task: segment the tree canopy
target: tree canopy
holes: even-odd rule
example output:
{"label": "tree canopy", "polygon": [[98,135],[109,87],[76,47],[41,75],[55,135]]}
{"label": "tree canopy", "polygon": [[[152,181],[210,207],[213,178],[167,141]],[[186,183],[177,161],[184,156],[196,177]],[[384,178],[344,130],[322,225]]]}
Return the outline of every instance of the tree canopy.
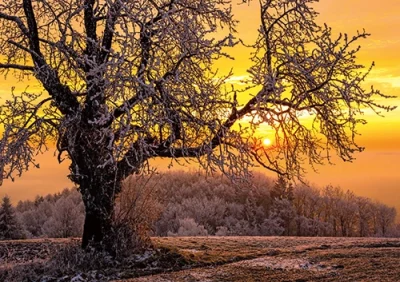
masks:
{"label": "tree canopy", "polygon": [[[17,75],[22,79],[33,78],[40,82],[43,91],[16,93],[1,106],[0,120],[3,127],[0,142],[0,179],[12,178],[36,164],[35,156],[48,148],[52,142],[56,142],[59,160],[70,158],[70,177],[80,188],[87,212],[85,231],[94,230],[88,237],[100,241],[108,228],[115,197],[120,191],[120,181],[129,175],[147,168],[149,159],[159,157],[196,159],[204,167],[212,170],[219,169],[230,175],[244,175],[251,164],[258,163],[270,170],[289,176],[300,176],[305,163],[319,164],[334,151],[345,161],[351,160],[353,153],[363,149],[355,141],[356,125],[366,123],[360,116],[366,107],[376,111],[394,109],[377,104],[376,98],[389,97],[372,88],[367,90],[361,85],[370,71],[356,62],[359,40],[370,35],[363,30],[352,36],[344,34],[334,37],[329,26],[316,24],[317,13],[312,6],[315,0],[259,0],[260,24],[258,39],[248,47],[253,64],[249,70],[245,93],[228,84],[229,75],[221,76],[212,67],[217,60],[229,56],[228,50],[241,42],[231,5],[237,5],[237,1],[221,0],[200,1],[180,0],[123,1],[119,0],[17,0],[1,0],[0,5],[0,71],[5,75]],[[261,123],[269,124],[275,132],[276,145],[266,150],[254,136]],[[311,124],[306,124],[300,117],[306,114],[312,118]],[[249,124],[239,122],[245,117],[252,119]],[[238,102],[243,95],[249,99],[243,103]]]}

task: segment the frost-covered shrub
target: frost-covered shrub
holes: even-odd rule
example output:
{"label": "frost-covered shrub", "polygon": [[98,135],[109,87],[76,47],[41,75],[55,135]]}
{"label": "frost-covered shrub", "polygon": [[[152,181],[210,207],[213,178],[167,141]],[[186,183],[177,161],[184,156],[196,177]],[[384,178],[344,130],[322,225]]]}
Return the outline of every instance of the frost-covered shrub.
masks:
{"label": "frost-covered shrub", "polygon": [[179,220],[179,225],[178,232],[176,233],[169,232],[167,236],[207,236],[208,234],[207,230],[205,229],[203,225],[199,225],[193,218],[185,218]]}
{"label": "frost-covered shrub", "polygon": [[253,225],[248,221],[243,219],[236,221],[236,224],[228,227],[229,231],[230,234],[234,236],[258,236],[259,234],[259,229],[257,225]]}
{"label": "frost-covered shrub", "polygon": [[149,235],[154,225],[154,223],[160,216],[162,208],[158,200],[158,188],[151,182],[153,175],[148,176],[140,176],[136,177],[132,176],[127,178],[122,185],[122,190],[117,199],[116,204],[115,215],[113,221],[113,234],[110,234],[110,240],[113,245],[112,249],[117,252],[121,252],[125,250],[130,250],[133,248],[140,248],[150,243],[149,239]]}
{"label": "frost-covered shrub", "polygon": [[281,218],[268,218],[264,220],[260,227],[260,235],[263,236],[279,236],[283,234],[285,230],[285,228],[283,226],[284,224]]}
{"label": "frost-covered shrub", "polygon": [[297,216],[295,220],[296,224],[297,234],[295,235],[302,236],[332,236],[332,232],[333,232],[331,224],[326,222],[323,222],[317,219],[313,219],[307,218],[303,216]]}
{"label": "frost-covered shrub", "polygon": [[179,221],[180,215],[184,213],[183,212],[182,206],[175,203],[169,203],[163,211],[159,219],[155,222],[154,227],[154,231],[157,236],[168,236],[168,233],[175,233],[178,231],[179,225]]}
{"label": "frost-covered shrub", "polygon": [[218,225],[217,230],[215,234],[217,236],[229,236],[230,234],[230,233],[227,227],[225,226],[219,226]]}

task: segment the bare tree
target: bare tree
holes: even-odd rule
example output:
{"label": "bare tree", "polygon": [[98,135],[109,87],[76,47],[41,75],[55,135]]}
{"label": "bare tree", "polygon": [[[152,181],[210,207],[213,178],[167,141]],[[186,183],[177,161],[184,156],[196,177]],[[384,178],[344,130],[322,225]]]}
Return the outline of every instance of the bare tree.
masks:
{"label": "bare tree", "polygon": [[382,236],[386,236],[388,231],[394,224],[397,213],[395,208],[386,206],[386,205],[379,203],[375,204],[376,208],[376,212],[377,224],[379,229],[377,233],[378,235]]}
{"label": "bare tree", "polygon": [[[351,37],[343,34],[334,39],[328,26],[319,26],[315,21],[317,14],[310,5],[316,0],[260,0],[261,24],[252,59],[254,63],[245,82],[251,97],[243,104],[239,104],[238,95],[248,95],[227,86],[228,75],[224,77],[213,71],[213,63],[220,58],[230,56],[223,51],[239,42],[234,38],[236,21],[233,17],[229,0],[194,1],[188,0],[137,0],[133,1],[111,0],[1,0],[0,6],[0,70],[4,75],[15,74],[21,79],[33,78],[39,81],[42,88],[41,93],[16,93],[2,106],[0,114],[2,137],[0,141],[0,179],[13,178],[37,163],[34,157],[56,142],[59,160],[70,159],[70,179],[79,186],[85,206],[86,214],[82,244],[85,248],[91,240],[101,244],[110,232],[114,201],[121,190],[121,181],[129,175],[148,169],[148,160],[155,157],[192,158],[209,170],[221,169],[224,173],[239,176],[247,173],[247,167],[256,161],[268,169],[290,176],[300,176],[304,162],[321,163],[335,150],[344,161],[350,161],[354,152],[363,150],[355,143],[356,125],[365,121],[357,116],[366,108],[392,110],[373,101],[377,97],[388,97],[373,89],[365,91],[361,84],[369,72],[355,62],[358,46],[352,47],[356,41],[369,35],[363,31]],[[268,123],[276,132],[276,146],[266,151],[253,136],[260,123]],[[313,123],[309,127],[300,116],[309,114]],[[252,120],[249,127],[239,122],[245,115]]]}
{"label": "bare tree", "polygon": [[373,210],[373,204],[370,199],[363,197],[358,197],[357,196],[356,201],[358,207],[357,211],[358,223],[358,227],[359,237],[366,237],[371,235],[372,233],[370,229],[371,221],[372,221],[374,217]]}

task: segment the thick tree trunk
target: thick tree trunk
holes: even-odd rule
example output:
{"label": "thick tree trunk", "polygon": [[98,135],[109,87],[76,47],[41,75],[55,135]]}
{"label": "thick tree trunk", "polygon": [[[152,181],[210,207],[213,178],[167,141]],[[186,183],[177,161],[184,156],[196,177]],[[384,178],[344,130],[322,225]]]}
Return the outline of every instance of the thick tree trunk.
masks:
{"label": "thick tree trunk", "polygon": [[83,123],[81,128],[86,129],[80,131],[76,138],[71,150],[74,154],[71,156],[72,162],[70,166],[71,173],[70,179],[78,185],[81,193],[83,202],[85,206],[85,220],[82,241],[82,246],[85,250],[89,245],[99,249],[106,249],[109,251],[110,242],[109,238],[113,235],[113,226],[114,206],[116,197],[121,191],[121,181],[131,172],[125,169],[122,173],[118,168],[118,163],[109,157],[113,155],[113,151],[106,146],[111,142],[106,135],[103,134],[103,131],[91,128],[87,123]]}
{"label": "thick tree trunk", "polygon": [[[104,240],[106,236],[110,234],[112,225],[111,217],[99,212],[93,211],[89,211],[86,209],[84,228],[82,239],[82,248],[86,249],[90,244],[96,247],[104,245]],[[113,213],[110,210],[109,213]]]}
{"label": "thick tree trunk", "polygon": [[114,183],[114,185],[103,185],[103,186],[92,184],[99,182],[94,181],[89,187],[80,186],[86,212],[82,242],[82,248],[86,249],[89,246],[106,249],[109,247],[107,238],[112,237],[112,222],[114,210],[115,198],[120,191],[120,183]]}

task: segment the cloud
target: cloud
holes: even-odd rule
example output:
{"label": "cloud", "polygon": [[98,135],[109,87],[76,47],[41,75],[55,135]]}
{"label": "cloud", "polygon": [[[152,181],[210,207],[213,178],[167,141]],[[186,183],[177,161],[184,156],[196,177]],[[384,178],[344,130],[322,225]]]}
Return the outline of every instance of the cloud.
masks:
{"label": "cloud", "polygon": [[382,84],[387,84],[391,86],[389,87],[396,88],[400,88],[400,76],[372,76],[368,78],[369,83],[370,82],[376,82]]}
{"label": "cloud", "polygon": [[250,78],[248,75],[242,75],[240,76],[232,76],[225,81],[228,83],[240,85],[245,85],[248,84],[244,81],[247,80]]}

